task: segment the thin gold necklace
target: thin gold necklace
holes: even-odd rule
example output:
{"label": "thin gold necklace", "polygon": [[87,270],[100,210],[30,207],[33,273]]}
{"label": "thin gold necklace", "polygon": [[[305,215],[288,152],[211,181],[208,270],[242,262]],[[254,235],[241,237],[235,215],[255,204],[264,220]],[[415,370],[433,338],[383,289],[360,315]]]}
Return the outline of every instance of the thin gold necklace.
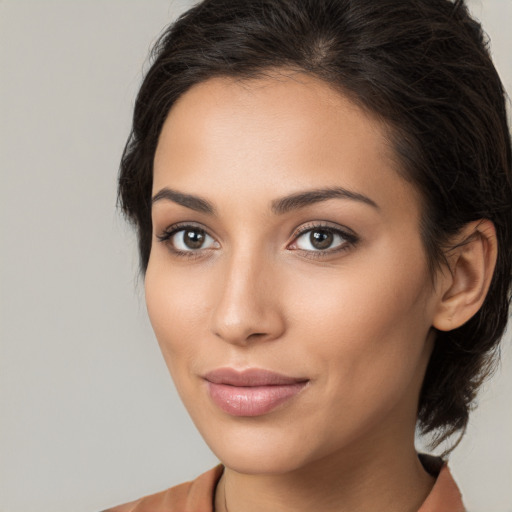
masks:
{"label": "thin gold necklace", "polygon": [[224,492],[223,491],[224,497],[224,505],[225,511],[223,512],[229,512],[227,505],[226,497],[225,486],[224,484],[223,490]]}
{"label": "thin gold necklace", "polygon": [[225,479],[223,479],[222,482],[222,488],[217,490],[219,490],[222,492],[223,496],[223,507],[225,509],[221,512],[229,512],[229,510],[227,506],[226,494],[226,490]]}

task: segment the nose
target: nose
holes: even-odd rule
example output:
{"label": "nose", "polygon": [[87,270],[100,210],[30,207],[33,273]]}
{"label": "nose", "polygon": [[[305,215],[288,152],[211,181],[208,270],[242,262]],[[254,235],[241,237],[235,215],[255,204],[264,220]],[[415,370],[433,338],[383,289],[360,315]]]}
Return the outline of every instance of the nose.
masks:
{"label": "nose", "polygon": [[244,346],[257,340],[268,341],[279,338],[285,330],[285,319],[279,303],[276,271],[269,262],[260,257],[233,257],[229,261],[224,261],[224,269],[217,274],[215,300],[210,327],[213,334],[231,344]]}

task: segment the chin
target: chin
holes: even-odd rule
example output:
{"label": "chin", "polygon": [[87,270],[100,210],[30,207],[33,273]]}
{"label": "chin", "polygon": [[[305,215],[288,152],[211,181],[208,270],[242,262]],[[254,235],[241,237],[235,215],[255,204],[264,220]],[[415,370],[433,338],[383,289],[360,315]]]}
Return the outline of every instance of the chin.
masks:
{"label": "chin", "polygon": [[314,456],[311,443],[306,442],[303,436],[289,434],[285,436],[282,431],[275,433],[274,429],[258,428],[252,429],[243,428],[239,429],[226,429],[225,435],[220,437],[214,433],[200,432],[211,449],[223,464],[236,472],[246,474],[282,474],[291,472],[301,468]]}
{"label": "chin", "polygon": [[228,453],[218,454],[224,456],[219,458],[224,465],[237,472],[243,474],[250,474],[254,475],[259,474],[284,474],[292,472],[299,469],[304,466],[304,461],[300,460],[295,456],[290,456],[282,451],[275,451],[271,453],[264,450],[249,450],[245,449],[236,452],[232,450]]}

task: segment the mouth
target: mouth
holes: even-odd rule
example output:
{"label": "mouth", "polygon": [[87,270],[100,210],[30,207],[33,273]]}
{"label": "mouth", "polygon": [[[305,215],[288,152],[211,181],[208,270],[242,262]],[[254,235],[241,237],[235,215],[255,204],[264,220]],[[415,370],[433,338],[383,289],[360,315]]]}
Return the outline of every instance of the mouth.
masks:
{"label": "mouth", "polygon": [[266,414],[293,398],[306,387],[310,379],[290,377],[266,370],[255,368],[240,371],[230,368],[221,368],[204,374],[210,398],[223,411],[233,416],[258,416]]}

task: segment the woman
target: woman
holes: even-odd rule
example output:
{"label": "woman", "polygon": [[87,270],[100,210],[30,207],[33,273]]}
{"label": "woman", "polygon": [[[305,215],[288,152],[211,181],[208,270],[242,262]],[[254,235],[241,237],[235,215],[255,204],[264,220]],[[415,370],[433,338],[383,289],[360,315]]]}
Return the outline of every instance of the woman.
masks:
{"label": "woman", "polygon": [[191,482],[110,510],[115,511],[386,511],[463,511],[462,499],[444,461],[415,453],[414,436],[416,427],[439,442],[464,431],[476,391],[491,367],[493,354],[507,322],[510,297],[512,241],[512,196],[511,151],[503,88],[486,49],[480,26],[470,18],[464,3],[445,0],[206,0],[183,15],[161,38],[136,102],[133,129],[122,159],[119,188],[121,207],[137,229],[149,316],[174,382],[195,424],[222,464]]}

